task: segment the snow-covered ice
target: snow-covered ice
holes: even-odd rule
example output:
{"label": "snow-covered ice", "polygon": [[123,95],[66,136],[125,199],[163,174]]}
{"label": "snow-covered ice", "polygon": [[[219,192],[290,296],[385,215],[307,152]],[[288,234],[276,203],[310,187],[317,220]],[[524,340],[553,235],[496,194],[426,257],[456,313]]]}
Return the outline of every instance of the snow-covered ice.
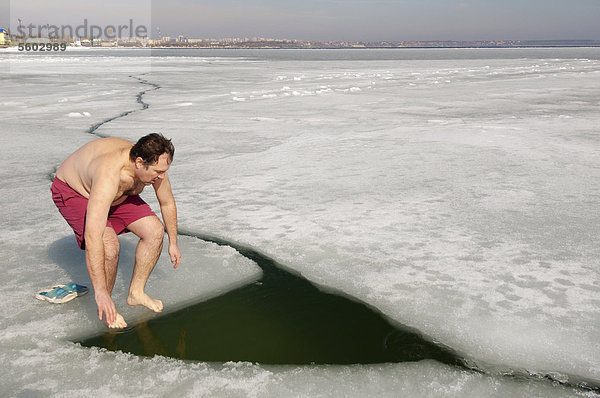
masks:
{"label": "snow-covered ice", "polygon": [[[233,57],[162,55],[158,52],[80,52],[51,57],[0,52],[2,98],[0,102],[3,197],[1,281],[0,358],[6,374],[0,386],[8,395],[51,393],[116,395],[263,396],[553,396],[594,395],[543,381],[510,379],[498,374],[512,370],[554,375],[557,380],[570,375],[600,383],[600,291],[598,266],[600,226],[600,49],[549,49],[541,50],[411,50],[412,57],[352,57],[354,53],[323,52],[305,61],[301,52],[237,54]],[[170,171],[182,229],[252,246],[321,286],[344,292],[375,307],[391,318],[451,347],[488,373],[473,373],[429,361],[399,364],[307,367],[193,363],[164,358],[142,359],[131,355],[84,348],[69,341],[99,330],[92,294],[60,307],[34,300],[33,292],[59,281],[89,282],[82,254],[50,199],[49,176],[67,155],[96,136],[84,132],[110,118],[95,133],[133,139],[158,130],[175,141],[175,161]],[[148,290],[163,298],[168,311],[260,278],[260,268],[234,250],[182,236],[183,265],[175,271],[164,254],[149,281]],[[124,303],[135,239],[125,236],[115,294],[116,305],[130,322],[149,314]],[[141,91],[148,110],[136,98]],[[145,197],[158,210],[149,191]]]}

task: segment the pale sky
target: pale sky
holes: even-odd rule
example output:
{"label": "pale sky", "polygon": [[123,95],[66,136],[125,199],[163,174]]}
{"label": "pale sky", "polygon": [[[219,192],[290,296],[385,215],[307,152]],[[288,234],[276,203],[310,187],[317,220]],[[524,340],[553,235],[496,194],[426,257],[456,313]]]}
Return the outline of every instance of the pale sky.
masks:
{"label": "pale sky", "polygon": [[17,18],[21,18],[24,25],[64,24],[79,25],[87,19],[88,23],[101,26],[129,24],[129,19],[133,19],[135,25],[143,24],[156,36],[158,27],[164,36],[182,35],[201,38],[246,37],[264,37],[309,40],[364,41],[441,40],[538,40],[583,39],[600,40],[600,0],[306,0],[302,1],[294,0],[134,0],[125,2],[113,0],[90,2],[71,0],[30,0],[4,1],[0,14],[0,24],[15,30],[18,26]]}

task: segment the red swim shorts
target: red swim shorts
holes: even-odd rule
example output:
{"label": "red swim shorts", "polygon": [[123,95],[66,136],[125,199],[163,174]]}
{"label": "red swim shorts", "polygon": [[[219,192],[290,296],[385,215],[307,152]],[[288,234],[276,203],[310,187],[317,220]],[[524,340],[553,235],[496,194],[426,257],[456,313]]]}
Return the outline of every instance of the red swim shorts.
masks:
{"label": "red swim shorts", "polygon": [[[73,230],[76,236],[79,247],[84,250],[85,248],[84,234],[85,228],[85,219],[87,208],[88,199],[83,196],[71,188],[68,184],[57,178],[55,178],[51,187],[52,198],[59,211]],[[155,216],[149,205],[142,200],[138,194],[134,196],[129,196],[125,201],[120,204],[110,208],[107,221],[107,227],[111,227],[118,235],[129,232],[127,226],[133,222],[147,216]]]}

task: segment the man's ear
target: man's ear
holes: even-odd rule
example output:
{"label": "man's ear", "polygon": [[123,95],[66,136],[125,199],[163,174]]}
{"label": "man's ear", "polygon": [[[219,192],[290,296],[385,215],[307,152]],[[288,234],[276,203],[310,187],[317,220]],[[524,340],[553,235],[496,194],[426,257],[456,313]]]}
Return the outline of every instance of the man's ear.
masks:
{"label": "man's ear", "polygon": [[135,160],[135,165],[136,169],[139,169],[143,167],[144,165],[144,161],[141,157],[137,157]]}

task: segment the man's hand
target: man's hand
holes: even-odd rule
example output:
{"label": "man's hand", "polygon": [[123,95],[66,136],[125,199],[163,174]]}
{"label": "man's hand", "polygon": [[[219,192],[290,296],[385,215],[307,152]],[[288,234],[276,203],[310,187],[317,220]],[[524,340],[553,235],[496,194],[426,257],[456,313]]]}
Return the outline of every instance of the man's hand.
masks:
{"label": "man's hand", "polygon": [[177,244],[170,244],[169,247],[168,251],[170,256],[171,261],[174,265],[175,270],[179,265],[181,261],[181,254]]}
{"label": "man's hand", "polygon": [[112,299],[107,291],[101,292],[95,292],[95,299],[97,306],[99,319],[102,320],[104,316],[106,319],[107,326],[113,325],[117,319],[117,313],[115,305]]}

